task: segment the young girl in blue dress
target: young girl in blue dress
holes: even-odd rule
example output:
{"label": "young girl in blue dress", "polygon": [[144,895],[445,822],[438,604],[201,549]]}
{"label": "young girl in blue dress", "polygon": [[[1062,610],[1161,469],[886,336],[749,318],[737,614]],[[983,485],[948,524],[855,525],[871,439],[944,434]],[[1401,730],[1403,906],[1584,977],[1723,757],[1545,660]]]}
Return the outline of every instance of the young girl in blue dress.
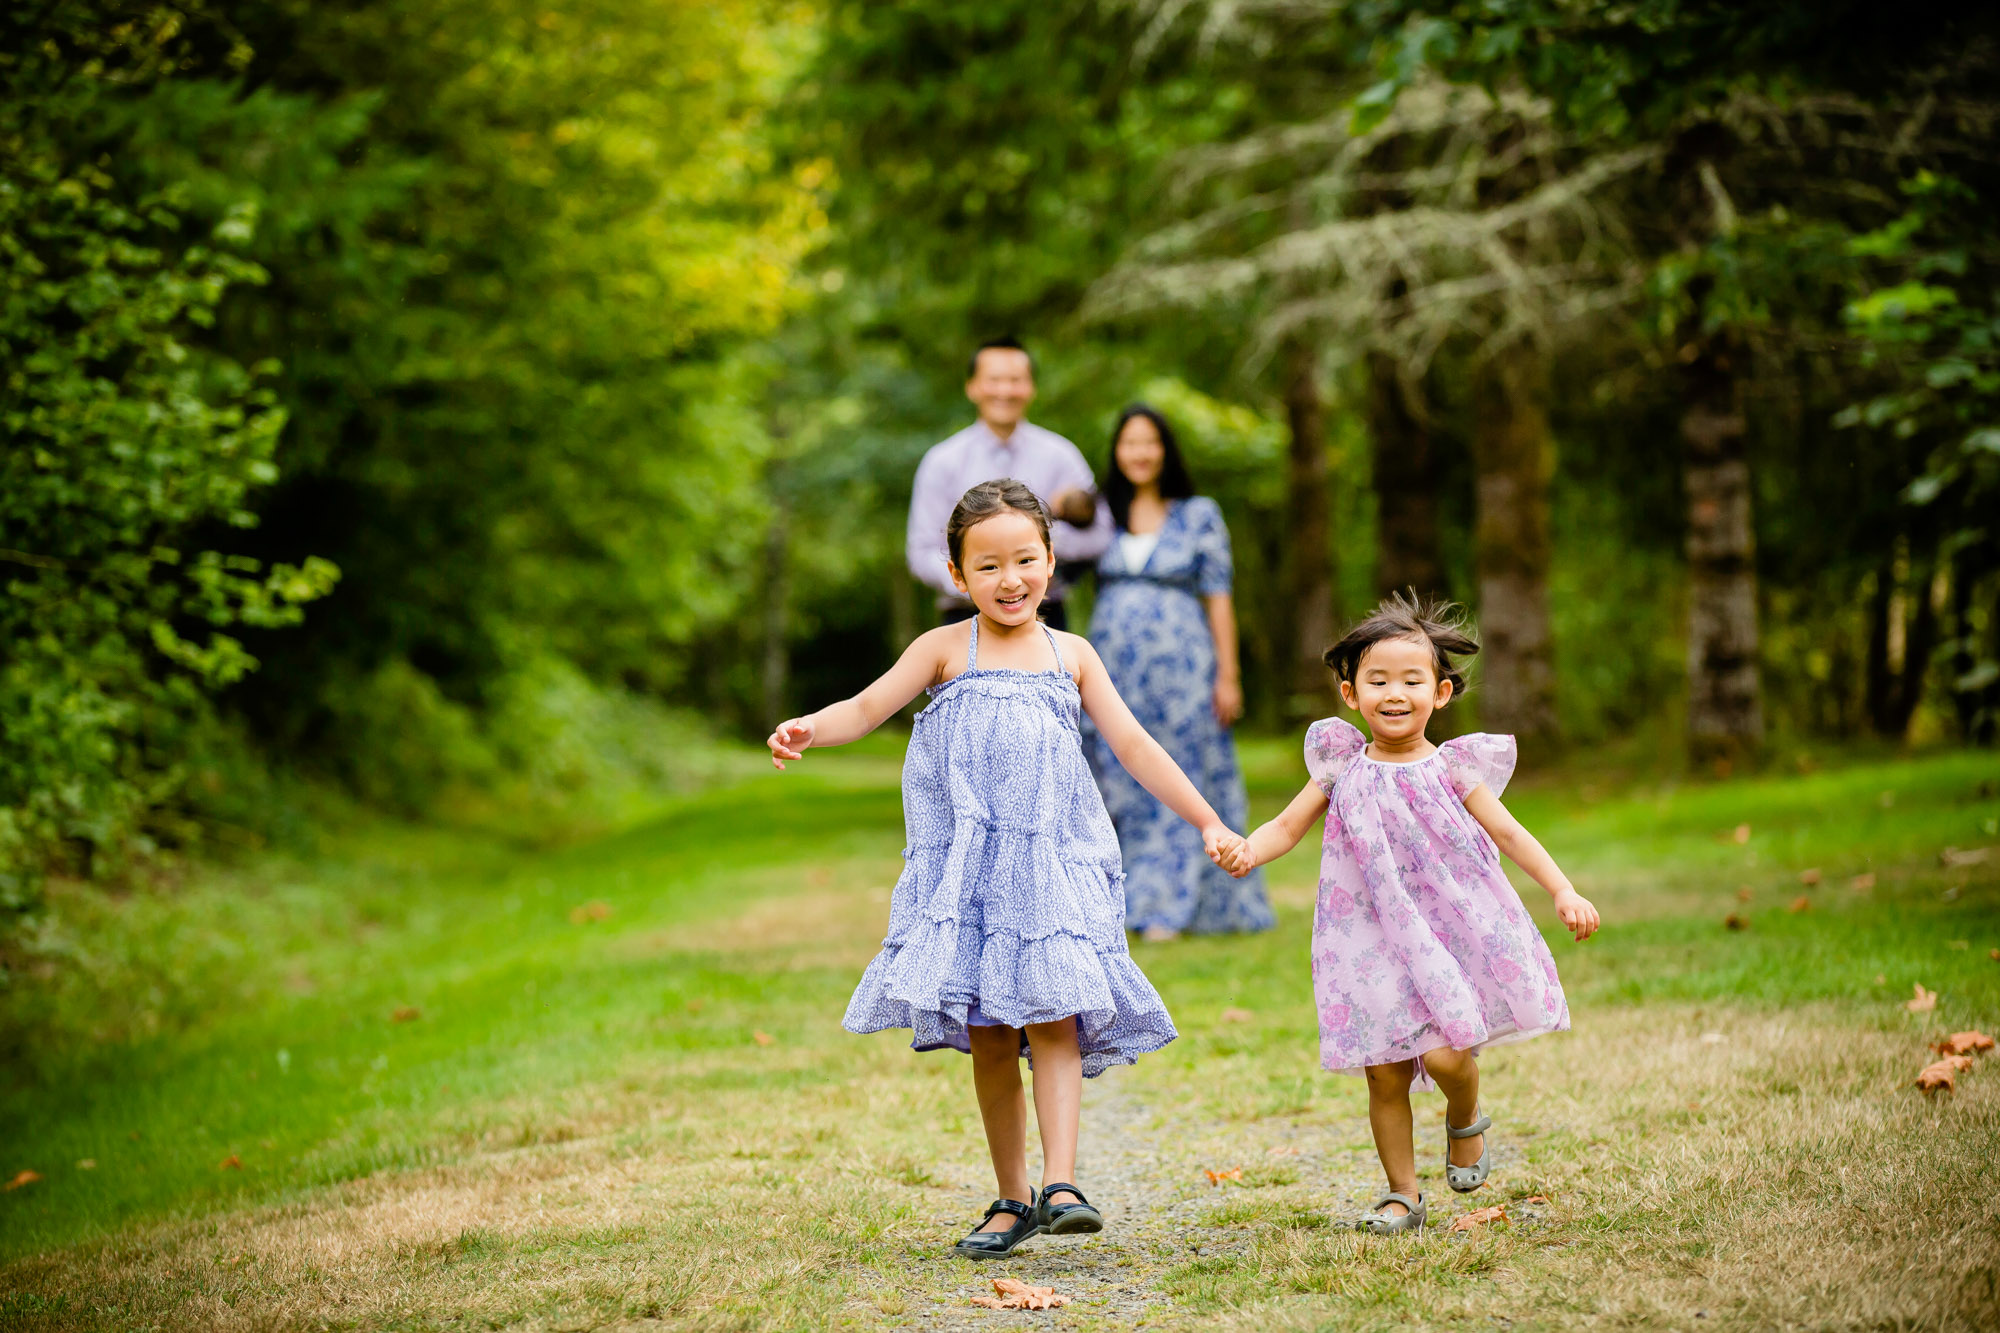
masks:
{"label": "young girl in blue dress", "polygon": [[[1008,1255],[1034,1235],[1099,1232],[1103,1218],[1073,1183],[1082,1079],[1159,1049],[1177,1036],[1162,999],[1127,953],[1119,844],[1079,744],[1079,703],[1121,762],[1152,794],[1201,831],[1206,851],[1218,861],[1240,843],[1167,753],[1135,722],[1087,639],[1047,629],[1036,617],[1054,567],[1047,510],[1026,486],[1010,480],[981,483],[964,493],[946,528],[951,577],[976,608],[974,618],[920,635],[891,670],[855,697],[780,724],[767,741],[778,769],[815,746],[843,745],[866,735],[925,689],[933,702],[915,719],[905,761],[906,865],[893,893],[887,937],[853,995],[843,1026],[858,1034],[908,1027],[919,1052],[949,1047],[968,1053],[1000,1196],[956,1250],[974,1259]],[[1030,1055],[1045,1167],[1040,1192],[1029,1186],[1020,1057]]]}

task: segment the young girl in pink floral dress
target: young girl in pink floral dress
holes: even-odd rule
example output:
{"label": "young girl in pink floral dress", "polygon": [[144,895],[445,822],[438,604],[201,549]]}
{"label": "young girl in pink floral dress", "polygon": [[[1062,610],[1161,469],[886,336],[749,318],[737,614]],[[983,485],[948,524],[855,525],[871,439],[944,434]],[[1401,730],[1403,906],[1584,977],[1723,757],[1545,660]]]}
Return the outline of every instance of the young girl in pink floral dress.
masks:
{"label": "young girl in pink floral dress", "polygon": [[1227,865],[1236,874],[1290,851],[1324,810],[1326,818],[1313,936],[1312,969],[1324,1067],[1367,1076],[1372,1133],[1390,1186],[1357,1225],[1378,1234],[1422,1231],[1428,1205],[1417,1184],[1410,1089],[1436,1086],[1447,1096],[1446,1181],[1455,1192],[1469,1192],[1486,1183],[1490,1160],[1475,1057],[1483,1047],[1569,1029],[1569,1015],[1552,956],[1500,865],[1502,851],[1553,896],[1557,916],[1579,942],[1598,929],[1599,914],[1499,800],[1516,761],[1512,737],[1477,733],[1431,745],[1426,724],[1465,684],[1453,659],[1479,650],[1446,607],[1395,597],[1385,601],[1325,654],[1347,705],[1362,714],[1370,736],[1337,717],[1312,724],[1304,746],[1311,780],[1283,813],[1255,831]]}

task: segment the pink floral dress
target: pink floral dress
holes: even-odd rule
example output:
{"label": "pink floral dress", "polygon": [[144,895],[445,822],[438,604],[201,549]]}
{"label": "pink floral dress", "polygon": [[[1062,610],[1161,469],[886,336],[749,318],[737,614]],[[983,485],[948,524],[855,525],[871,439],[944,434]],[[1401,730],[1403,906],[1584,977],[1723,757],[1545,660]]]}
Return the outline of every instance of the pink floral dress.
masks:
{"label": "pink floral dress", "polygon": [[1449,740],[1424,759],[1405,763],[1379,761],[1364,755],[1365,737],[1355,726],[1336,718],[1315,722],[1308,730],[1304,753],[1310,774],[1329,797],[1313,932],[1312,969],[1324,1068],[1358,1075],[1367,1066],[1417,1059],[1419,1086],[1431,1086],[1420,1057],[1436,1048],[1476,1049],[1569,1028],[1569,1014],[1551,953],[1503,871],[1497,847],[1463,802],[1481,783],[1500,795],[1515,767],[1516,745],[1509,735],[1473,734]]}

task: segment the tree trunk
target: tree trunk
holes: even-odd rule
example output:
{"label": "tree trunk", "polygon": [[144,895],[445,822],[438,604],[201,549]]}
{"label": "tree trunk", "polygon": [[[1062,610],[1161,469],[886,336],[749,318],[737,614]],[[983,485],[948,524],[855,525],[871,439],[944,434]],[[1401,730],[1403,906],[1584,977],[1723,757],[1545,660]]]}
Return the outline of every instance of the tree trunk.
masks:
{"label": "tree trunk", "polygon": [[1549,488],[1553,473],[1553,444],[1546,419],[1544,367],[1535,348],[1519,342],[1482,366],[1475,382],[1474,461],[1477,472],[1475,540],[1483,668],[1479,706],[1480,726],[1517,735],[1528,753],[1558,737],[1547,588],[1551,556]]}
{"label": "tree trunk", "polygon": [[1933,575],[1920,568],[1910,574],[1906,587],[1898,568],[1909,563],[1901,550],[1878,571],[1875,592],[1871,598],[1866,674],[1867,709],[1870,727],[1880,736],[1892,739],[1904,738],[1922,694],[1923,683],[1938,639],[1939,623]]}
{"label": "tree trunk", "polygon": [[[1699,763],[1713,762],[1722,773],[1738,759],[1750,757],[1761,743],[1763,726],[1758,655],[1759,634],[1750,487],[1744,420],[1737,405],[1735,350],[1726,336],[1693,332],[1681,346],[1683,477],[1688,510],[1686,551],[1689,568],[1688,715],[1690,754]],[[1692,327],[1699,330],[1699,295]]]}
{"label": "tree trunk", "polygon": [[1433,450],[1428,424],[1412,409],[1395,359],[1377,351],[1368,357],[1370,424],[1377,509],[1377,589],[1383,594],[1411,590],[1422,596],[1444,596],[1445,588],[1439,550],[1437,487],[1430,482],[1433,472]]}
{"label": "tree trunk", "polygon": [[1286,506],[1288,598],[1292,628],[1289,670],[1282,675],[1290,687],[1287,711],[1292,717],[1322,716],[1331,711],[1333,692],[1323,655],[1332,642],[1333,620],[1327,450],[1324,413],[1317,381],[1317,359],[1313,349],[1301,340],[1287,345],[1284,358],[1284,395],[1290,431]]}

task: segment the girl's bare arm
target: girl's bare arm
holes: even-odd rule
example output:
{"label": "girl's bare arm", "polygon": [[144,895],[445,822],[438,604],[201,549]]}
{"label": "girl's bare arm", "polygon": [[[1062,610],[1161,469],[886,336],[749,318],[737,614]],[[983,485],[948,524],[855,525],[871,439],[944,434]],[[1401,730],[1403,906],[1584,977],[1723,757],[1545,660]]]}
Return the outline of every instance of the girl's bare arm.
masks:
{"label": "girl's bare arm", "polygon": [[1225,868],[1238,877],[1291,851],[1324,813],[1328,803],[1327,794],[1310,779],[1284,810],[1251,833],[1246,840],[1240,865],[1225,863]]}
{"label": "girl's bare arm", "polygon": [[1486,785],[1481,784],[1465,797],[1465,807],[1492,838],[1498,848],[1551,895],[1560,920],[1579,943],[1599,929],[1600,919],[1596,908],[1576,891],[1562,870],[1534,836],[1527,831]]}
{"label": "girl's bare arm", "polygon": [[946,639],[957,627],[947,626],[926,632],[914,640],[892,668],[857,695],[809,715],[780,723],[767,741],[776,768],[783,769],[787,760],[799,760],[807,748],[843,745],[867,735],[927,687],[936,683],[949,657]]}

